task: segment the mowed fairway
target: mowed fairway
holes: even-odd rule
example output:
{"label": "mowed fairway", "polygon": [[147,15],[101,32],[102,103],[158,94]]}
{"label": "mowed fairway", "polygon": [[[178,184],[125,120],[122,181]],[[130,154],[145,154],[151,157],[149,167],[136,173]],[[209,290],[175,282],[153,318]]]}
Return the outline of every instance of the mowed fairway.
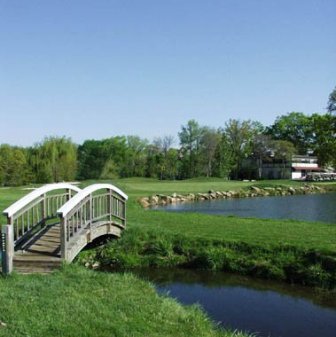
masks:
{"label": "mowed fairway", "polygon": [[[175,193],[182,194],[204,192],[211,190],[227,191],[247,188],[251,186],[280,186],[299,185],[303,183],[284,180],[279,180],[256,182],[228,181],[220,179],[196,179],[181,181],[159,181],[154,179],[134,178],[118,179],[111,181],[105,181],[113,184],[122,189],[129,196],[127,216],[129,227],[138,226],[149,228],[157,228],[161,227],[169,231],[197,237],[243,242],[264,247],[275,245],[289,245],[307,249],[316,249],[336,255],[336,225],[323,223],[307,222],[291,220],[270,220],[219,216],[194,213],[179,213],[156,211],[141,208],[137,200],[143,196],[149,196],[155,194],[170,194]],[[20,197],[30,192],[22,187],[0,188],[0,206],[2,210]],[[85,186],[98,181],[85,181],[80,186]],[[2,224],[6,221],[2,216]],[[336,183],[327,185],[336,186]]]}

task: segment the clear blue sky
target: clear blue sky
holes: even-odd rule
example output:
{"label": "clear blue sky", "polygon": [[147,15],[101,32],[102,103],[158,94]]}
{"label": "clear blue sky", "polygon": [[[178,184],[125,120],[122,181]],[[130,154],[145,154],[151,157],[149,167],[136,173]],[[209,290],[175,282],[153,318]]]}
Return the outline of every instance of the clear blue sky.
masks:
{"label": "clear blue sky", "polygon": [[176,136],[182,124],[193,118],[203,125],[222,126],[230,118],[259,120],[266,125],[271,124],[277,116],[292,111],[324,113],[329,94],[336,85],[336,0],[155,0],[0,0],[0,143],[30,145],[49,135],[69,136],[77,143],[89,138],[99,139],[116,135],[135,134],[148,138],[168,134]]}

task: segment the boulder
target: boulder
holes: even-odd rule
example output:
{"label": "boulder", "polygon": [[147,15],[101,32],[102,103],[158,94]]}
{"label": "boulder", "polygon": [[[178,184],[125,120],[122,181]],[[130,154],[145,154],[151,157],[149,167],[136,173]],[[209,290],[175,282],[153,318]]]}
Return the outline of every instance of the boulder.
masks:
{"label": "boulder", "polygon": [[152,204],[158,204],[159,198],[158,196],[154,195],[149,198],[149,202]]}
{"label": "boulder", "polygon": [[195,194],[190,193],[185,197],[190,201],[191,201],[195,200],[196,196],[195,198]]}
{"label": "boulder", "polygon": [[92,269],[98,269],[100,267],[100,263],[97,261],[92,264]]}
{"label": "boulder", "polygon": [[262,192],[261,191],[261,189],[255,186],[251,186],[251,188],[250,189],[255,192],[258,193]]}
{"label": "boulder", "polygon": [[289,187],[288,190],[289,193],[293,195],[294,193],[295,195],[296,191],[293,187]]}
{"label": "boulder", "polygon": [[142,207],[146,208],[150,206],[150,203],[148,198],[142,198],[139,200],[139,204],[140,203]]}

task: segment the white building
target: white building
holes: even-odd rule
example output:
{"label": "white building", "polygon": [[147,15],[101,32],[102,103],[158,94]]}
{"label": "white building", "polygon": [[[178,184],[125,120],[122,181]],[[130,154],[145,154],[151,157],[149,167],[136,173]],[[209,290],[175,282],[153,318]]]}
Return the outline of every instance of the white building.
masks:
{"label": "white building", "polygon": [[310,156],[294,155],[292,158],[291,169],[292,167],[292,179],[302,179],[306,177],[307,173],[314,172],[321,172],[322,170],[319,166],[317,157]]}

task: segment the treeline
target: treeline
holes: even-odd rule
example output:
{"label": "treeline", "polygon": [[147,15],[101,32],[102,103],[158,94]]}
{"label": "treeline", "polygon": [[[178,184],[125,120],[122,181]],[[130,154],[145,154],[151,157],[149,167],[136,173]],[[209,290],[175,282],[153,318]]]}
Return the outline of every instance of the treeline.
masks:
{"label": "treeline", "polygon": [[74,179],[77,175],[77,152],[78,148],[69,138],[61,137],[50,137],[32,147],[25,148],[13,146],[5,144],[0,145],[0,185],[5,186],[15,186],[35,182],[40,183],[44,183],[64,181],[68,181]]}
{"label": "treeline", "polygon": [[[111,179],[119,177],[152,177],[160,179],[183,179],[203,176],[229,178],[257,178],[261,163],[269,160],[283,162],[289,160],[293,154],[311,154],[317,156],[321,166],[336,166],[336,117],[333,113],[306,115],[295,111],[277,118],[271,126],[265,127],[258,122],[231,119],[222,127],[216,129],[200,125],[196,120],[191,120],[181,127],[177,140],[172,136],[159,137],[150,142],[137,136],[118,136],[100,140],[86,140],[82,145],[76,145],[67,137],[49,137],[32,147],[24,148],[4,144],[0,146],[0,185],[5,186],[33,183],[46,183],[79,179]],[[246,162],[254,163],[249,166]]]}

